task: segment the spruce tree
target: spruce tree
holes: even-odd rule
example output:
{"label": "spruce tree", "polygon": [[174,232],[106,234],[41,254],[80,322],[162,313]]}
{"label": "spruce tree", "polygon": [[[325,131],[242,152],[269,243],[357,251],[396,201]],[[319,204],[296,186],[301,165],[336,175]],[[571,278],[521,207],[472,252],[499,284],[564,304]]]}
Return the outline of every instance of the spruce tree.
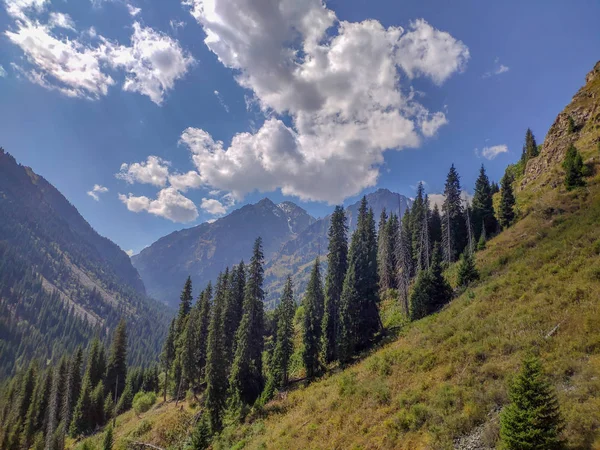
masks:
{"label": "spruce tree", "polygon": [[429,228],[430,232],[430,240],[432,247],[436,242],[441,244],[442,240],[442,221],[438,205],[436,203],[431,211]]}
{"label": "spruce tree", "polygon": [[319,257],[317,257],[313,266],[303,303],[305,310],[303,328],[303,349],[302,356],[307,378],[313,378],[321,373],[322,366],[319,359],[321,335],[321,329],[324,298],[321,279]]}
{"label": "spruce tree", "polygon": [[105,381],[105,386],[106,392],[114,392],[115,388],[119,397],[125,386],[127,375],[127,340],[126,323],[122,318],[115,329],[111,346],[110,353],[107,365],[107,369]]}
{"label": "spruce tree", "polygon": [[87,367],[86,371],[89,372],[90,382],[92,386],[96,386],[101,381],[103,381],[106,374],[106,356],[104,347],[98,338],[94,338],[91,343],[87,359]]}
{"label": "spruce tree", "polygon": [[[21,437],[21,447],[26,449],[30,447],[33,442],[35,433],[43,428],[42,427],[43,416],[46,411],[44,410],[40,412],[42,405],[47,374],[38,372],[35,381],[35,386],[31,396],[31,400],[28,405]],[[41,416],[41,421],[37,418]]]}
{"label": "spruce tree", "polygon": [[511,175],[506,172],[501,181],[501,199],[498,214],[498,218],[500,225],[504,228],[509,227],[513,222],[515,218],[514,205],[515,207],[515,198],[513,192],[512,184],[513,180]]}
{"label": "spruce tree", "polygon": [[168,390],[169,382],[169,375],[171,371],[171,367],[175,356],[175,318],[171,322],[167,336],[164,343],[163,348],[161,355],[161,360],[164,370],[165,375],[164,384],[164,402],[166,402],[166,398]]}
{"label": "spruce tree", "polygon": [[224,307],[227,301],[229,284],[229,273],[227,268],[225,274],[220,275],[216,287],[215,298],[209,326],[205,378],[206,379],[205,406],[208,416],[210,429],[213,434],[221,430],[223,412],[226,406],[227,392],[227,364],[223,344],[223,313]]}
{"label": "spruce tree", "polygon": [[7,447],[17,447],[23,440],[23,434],[27,432],[26,427],[28,426],[27,421],[27,416],[30,405],[34,400],[34,396],[36,385],[36,374],[37,368],[34,362],[31,362],[20,383],[18,395],[16,402],[16,422],[11,430],[12,435],[10,439],[12,444]]}
{"label": "spruce tree", "polygon": [[187,318],[190,312],[193,298],[192,293],[192,282],[190,277],[188,276],[185,283],[180,296],[180,300],[179,309],[176,321],[176,340],[180,335],[184,331]]}
{"label": "spruce tree", "polygon": [[62,407],[62,419],[65,425],[65,429],[69,428],[73,410],[78,399],[81,387],[81,382],[82,374],[81,374],[83,359],[83,353],[81,347],[78,347],[72,357],[70,362],[64,399]]}
{"label": "spruce tree", "polygon": [[398,238],[399,229],[400,225],[398,217],[395,213],[391,213],[386,225],[387,243],[386,257],[382,263],[385,264],[386,281],[388,289],[397,289],[397,283],[396,268],[397,264],[396,259],[396,249],[397,245],[396,241]]}
{"label": "spruce tree", "polygon": [[467,232],[464,219],[464,213],[461,196],[460,178],[453,164],[448,174],[445,186],[444,195],[445,197],[442,209],[444,216],[442,219],[442,239],[444,260],[448,262],[453,262],[464,249],[467,242]]}
{"label": "spruce tree", "polygon": [[46,447],[52,447],[54,442],[52,439],[56,437],[55,433],[57,430],[59,423],[61,408],[63,403],[64,387],[66,383],[68,368],[68,362],[65,355],[63,356],[54,371],[52,391],[48,408],[48,422],[46,430]]}
{"label": "spruce tree", "polygon": [[92,423],[94,428],[98,426],[102,426],[105,422],[106,416],[105,418],[104,404],[105,400],[103,383],[99,383],[93,390],[91,394],[91,409]]}
{"label": "spruce tree", "polygon": [[264,257],[262,247],[262,240],[259,236],[255,242],[251,261],[248,268],[243,309],[243,316],[236,335],[236,350],[230,375],[231,407],[237,409],[245,404],[248,405],[253,403],[263,390],[264,383],[262,371],[262,360],[264,325],[264,312],[263,307],[264,293],[263,289],[264,273]]}
{"label": "spruce tree", "polygon": [[102,446],[102,450],[112,450],[113,446],[113,432],[112,425],[108,425],[104,436]]}
{"label": "spruce tree", "polygon": [[483,164],[480,169],[480,172],[475,184],[474,194],[472,202],[472,222],[475,233],[475,240],[479,240],[483,229],[486,235],[492,235],[496,232],[498,224],[494,215],[493,204],[492,189]]}
{"label": "spruce tree", "polygon": [[412,206],[410,215],[412,236],[413,252],[413,258],[415,262],[415,266],[416,270],[420,270],[426,268],[424,262],[424,246],[425,242],[423,234],[424,233],[423,226],[425,219],[426,213],[425,196],[423,183],[419,182],[415,199]]}
{"label": "spruce tree", "polygon": [[510,404],[505,407],[501,414],[501,426],[500,435],[504,448],[511,450],[552,450],[564,448],[560,435],[563,427],[558,401],[552,388],[546,378],[538,359],[530,357],[525,359],[521,370],[512,384],[509,391]]}
{"label": "spruce tree", "polygon": [[348,263],[347,259],[348,253],[348,243],[347,236],[348,228],[345,213],[343,207],[337,205],[331,217],[328,235],[329,239],[327,260],[328,264],[325,285],[325,300],[323,321],[322,328],[322,345],[323,359],[325,363],[329,363],[337,359],[337,341],[339,337],[340,303],[343,285]]}
{"label": "spruce tree", "polygon": [[212,283],[210,281],[207,286],[199,298],[195,307],[199,312],[199,321],[198,340],[199,344],[195,353],[195,362],[194,364],[197,369],[199,380],[205,380],[205,374],[207,351],[208,338],[211,313],[211,305],[213,293]]}
{"label": "spruce tree", "polygon": [[479,280],[479,274],[475,265],[473,254],[466,252],[461,255],[461,258],[458,267],[457,283],[459,287],[466,287],[473,282]]}
{"label": "spruce tree", "polygon": [[524,164],[530,159],[538,156],[538,147],[534,135],[529,127],[526,132],[525,141],[522,154],[522,160]]}
{"label": "spruce tree", "polygon": [[356,285],[356,269],[354,264],[349,265],[345,276],[340,303],[340,313],[338,338],[337,346],[338,358],[341,363],[348,363],[351,359],[353,355],[357,339],[356,337],[357,327],[358,304],[360,300]]}
{"label": "spruce tree", "polygon": [[407,231],[403,220],[403,226],[400,227],[398,231],[398,237],[396,241],[396,265],[397,283],[399,294],[399,299],[403,307],[405,314],[409,315],[409,289],[412,273],[412,251],[410,241],[410,235]]}
{"label": "spruce tree", "polygon": [[410,316],[411,320],[417,320],[426,316],[436,311],[450,301],[452,295],[452,291],[450,286],[443,276],[441,262],[441,255],[437,244],[433,249],[432,263],[430,269],[419,273],[410,299]]}
{"label": "spruce tree", "polygon": [[194,391],[198,390],[200,384],[202,380],[199,379],[200,369],[196,364],[196,354],[199,350],[201,345],[203,344],[200,340],[200,316],[198,308],[193,307],[189,315],[185,327],[181,337],[181,362],[182,374],[189,385]]}
{"label": "spruce tree", "polygon": [[577,187],[584,186],[585,182],[583,178],[583,161],[581,155],[575,146],[571,143],[566,153],[563,163],[563,167],[565,171],[565,185],[568,191]]}
{"label": "spruce tree", "polygon": [[134,396],[133,384],[131,376],[128,376],[126,380],[124,388],[121,396],[120,397],[116,406],[116,414],[120,414],[130,409],[131,409]]}
{"label": "spruce tree", "polygon": [[242,260],[237,266],[232,269],[228,289],[227,301],[224,307],[223,316],[223,342],[224,352],[227,364],[227,370],[229,371],[235,352],[235,336],[241,320],[243,312],[243,307],[245,283],[245,267]]}
{"label": "spruce tree", "polygon": [[[290,359],[293,353],[293,347],[294,329],[293,322],[295,311],[295,306],[291,276],[288,275],[283,291],[280,303],[278,307],[276,330],[275,334],[276,338],[271,363],[271,371],[273,378],[274,388],[278,389],[284,386],[288,383]],[[327,342],[324,338],[322,342]],[[324,318],[323,323],[326,323]]]}
{"label": "spruce tree", "polygon": [[93,425],[92,408],[92,389],[89,369],[84,376],[79,397],[74,410],[70,426],[70,436],[75,437],[89,433],[92,429]]}
{"label": "spruce tree", "polygon": [[379,219],[377,238],[378,251],[377,255],[379,276],[379,284],[382,291],[390,289],[392,285],[392,273],[389,272],[387,263],[389,259],[389,245],[390,241],[389,237],[387,223],[388,225],[388,217],[385,208],[383,208]]}

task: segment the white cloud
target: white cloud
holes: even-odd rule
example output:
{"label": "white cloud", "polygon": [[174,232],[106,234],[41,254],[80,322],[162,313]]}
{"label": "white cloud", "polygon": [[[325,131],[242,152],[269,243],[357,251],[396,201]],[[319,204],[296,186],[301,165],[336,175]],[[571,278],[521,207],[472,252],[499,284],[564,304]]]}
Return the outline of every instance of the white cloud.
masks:
{"label": "white cloud", "polygon": [[[429,199],[431,208],[436,204],[442,212],[442,206],[445,200],[445,195],[442,193],[436,193],[432,194],[427,194]],[[471,204],[473,196],[465,190],[461,190],[461,198],[464,204]]]}
{"label": "white cloud", "polygon": [[137,16],[140,13],[142,9],[138,7],[136,7],[130,4],[127,4],[127,8],[130,15],[133,17]]}
{"label": "white cloud", "polygon": [[171,28],[173,31],[173,32],[177,33],[178,29],[185,27],[186,23],[183,21],[179,21],[172,19],[171,19],[169,23]]}
{"label": "white cloud", "polygon": [[168,187],[159,191],[156,199],[152,200],[145,196],[135,196],[130,193],[127,195],[119,194],[119,198],[127,207],[130,211],[138,213],[142,211],[146,211],[151,214],[165,218],[174,222],[183,223],[194,221],[198,216],[198,212],[194,203],[189,199],[181,194],[173,187]]}
{"label": "white cloud", "polygon": [[228,114],[230,111],[228,105],[225,103],[223,99],[218,90],[215,90],[214,93],[221,105],[226,111]]}
{"label": "white cloud", "polygon": [[495,158],[499,155],[503,153],[507,153],[508,149],[507,145],[494,145],[496,146],[484,147],[480,154],[485,158],[489,160],[491,160]]}
{"label": "white cloud", "polygon": [[75,38],[56,35],[54,31],[59,28],[75,31],[75,25],[69,14],[50,12],[46,23],[41,22],[38,16],[47,8],[49,0],[5,0],[6,11],[14,20],[14,27],[5,33],[10,42],[20,47],[32,68],[28,69],[19,66],[19,71],[32,82],[51,90],[55,90],[72,97],[95,99],[107,95],[109,87],[117,83],[105,70],[111,68],[125,73],[124,90],[144,94],[159,106],[163,101],[166,93],[173,88],[176,81],[184,76],[194,62],[193,58],[181,48],[178,42],[165,34],[148,27],[143,27],[137,22],[133,24],[133,32],[130,46],[121,45],[97,34],[93,27]]}
{"label": "white cloud", "polygon": [[164,187],[169,176],[169,168],[170,162],[166,161],[159,157],[155,156],[149,156],[145,162],[128,164],[124,163],[121,165],[120,170],[115,176],[120,179],[132,184],[136,182],[147,184],[151,184],[155,186]]}
{"label": "white cloud", "polygon": [[58,12],[50,12],[48,22],[48,27],[51,29],[56,27],[61,28],[68,29],[74,31],[75,27],[74,21],[72,19],[69,14],[62,13]]}
{"label": "white cloud", "polygon": [[498,57],[496,57],[494,63],[494,69],[490,71],[484,73],[483,78],[488,78],[495,75],[499,75],[507,72],[511,69],[509,67],[505,65],[500,63],[500,61]]}
{"label": "white cloud", "polygon": [[136,253],[131,249],[127,250],[124,252],[130,257],[131,257]]}
{"label": "white cloud", "polygon": [[106,187],[98,184],[95,184],[92,189],[93,190],[87,191],[87,195],[91,196],[95,201],[99,201],[99,194],[105,193],[109,191],[110,190]]}
{"label": "white cloud", "polygon": [[218,200],[214,199],[203,198],[200,207],[204,210],[210,214],[215,215],[221,215],[226,213],[226,209],[224,205]]}
{"label": "white cloud", "polygon": [[170,185],[181,191],[185,192],[189,189],[198,188],[202,185],[202,179],[199,174],[195,171],[191,171],[182,174],[176,173],[168,176],[169,181]]}
{"label": "white cloud", "polygon": [[[246,0],[187,0],[191,12],[206,32],[205,43],[224,65],[236,71],[238,84],[252,91],[251,103],[255,102],[268,118],[257,131],[235,134],[228,149],[203,129],[187,128],[179,141],[188,147],[205,185],[230,192],[239,199],[249,192],[281,189],[285,195],[293,195],[305,200],[315,200],[336,203],[376,183],[385,150],[419,146],[423,137],[431,137],[447,120],[443,112],[430,112],[416,100],[417,95],[407,85],[401,86],[401,81],[421,76],[428,77],[439,85],[452,74],[463,70],[470,55],[465,45],[448,34],[435,29],[423,20],[413,22],[408,33],[399,27],[385,27],[373,19],[357,23],[337,20],[334,12],[326,8],[321,0],[262,2]],[[401,77],[402,70],[408,77]]]}
{"label": "white cloud", "polygon": [[0,65],[0,78],[3,78],[7,76],[7,72],[6,71],[2,65]]}

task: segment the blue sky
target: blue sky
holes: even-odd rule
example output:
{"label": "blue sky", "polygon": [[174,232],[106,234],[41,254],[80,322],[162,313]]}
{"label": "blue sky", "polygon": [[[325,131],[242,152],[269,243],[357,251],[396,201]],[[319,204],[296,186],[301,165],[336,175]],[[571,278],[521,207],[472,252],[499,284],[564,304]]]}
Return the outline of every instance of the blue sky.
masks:
{"label": "blue sky", "polygon": [[1,146],[53,183],[97,230],[127,250],[138,251],[171,231],[199,224],[268,195],[273,201],[292,200],[316,216],[326,215],[337,202],[351,203],[364,193],[383,186],[411,197],[418,181],[425,180],[428,193],[441,193],[449,165],[455,162],[465,189],[471,190],[482,162],[493,180],[500,179],[506,165],[519,157],[526,128],[531,127],[540,143],[556,115],[566,105],[598,58],[600,2],[510,1],[501,2],[446,1],[307,1],[190,0],[186,3],[151,0],[0,0],[0,124]]}

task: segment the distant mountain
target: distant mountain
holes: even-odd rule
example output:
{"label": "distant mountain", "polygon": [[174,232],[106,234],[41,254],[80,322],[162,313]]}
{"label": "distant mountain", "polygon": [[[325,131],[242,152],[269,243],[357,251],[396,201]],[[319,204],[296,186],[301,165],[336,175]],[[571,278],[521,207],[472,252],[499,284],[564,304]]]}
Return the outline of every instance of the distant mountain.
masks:
{"label": "distant mountain", "polygon": [[[288,274],[292,275],[296,293],[300,295],[304,292],[308,279],[312,262],[320,254],[325,267],[328,242],[328,234],[330,214],[309,226],[294,239],[287,242],[281,249],[268,263],[266,269],[266,300],[269,305],[276,304],[285,279]],[[387,189],[380,189],[366,196],[369,205],[373,210],[377,222],[384,207],[388,213],[394,212],[401,217],[412,203],[410,199],[400,194],[391,192]],[[360,200],[346,208],[346,214],[350,231],[355,230]]]}
{"label": "distant mountain", "polygon": [[203,287],[208,281],[215,280],[219,272],[243,259],[248,262],[252,247],[256,237],[261,236],[263,240],[265,258],[269,260],[280,250],[283,244],[294,239],[316,220],[304,210],[290,201],[277,204],[266,198],[255,204],[249,204],[212,223],[204,223],[198,226],[172,233],[160,239],[132,258],[133,265],[137,268],[151,296],[169,305],[177,305],[180,292],[187,276],[191,275],[194,286]]}
{"label": "distant mountain", "polygon": [[128,321],[130,340],[130,360],[137,363],[147,361],[157,355],[166,325],[167,315],[164,307],[146,297],[144,284],[129,258],[116,244],[96,233],[93,229],[59,191],[30,168],[18,164],[13,157],[0,148],[0,377],[11,371],[15,362],[25,365],[30,358],[50,359],[79,344],[85,344],[95,333],[106,339],[120,318],[124,317]]}

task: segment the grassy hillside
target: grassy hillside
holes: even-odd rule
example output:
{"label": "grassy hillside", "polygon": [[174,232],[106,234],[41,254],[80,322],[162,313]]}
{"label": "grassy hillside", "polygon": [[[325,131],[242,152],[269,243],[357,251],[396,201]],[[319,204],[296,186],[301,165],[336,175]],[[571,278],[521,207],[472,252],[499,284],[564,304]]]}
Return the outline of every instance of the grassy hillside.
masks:
{"label": "grassy hillside", "polygon": [[[600,128],[588,124],[567,136],[560,126],[550,133],[538,162],[529,162],[517,193],[521,217],[518,223],[488,242],[487,249],[475,255],[482,279],[436,314],[402,327],[397,336],[344,370],[335,369],[309,386],[297,386],[249,417],[244,425],[227,427],[212,447],[244,449],[398,449],[496,448],[498,436],[498,413],[507,402],[507,386],[527,353],[538,354],[557,392],[566,425],[564,435],[570,449],[600,448],[600,236],[600,186],[598,142],[600,138]],[[117,448],[126,448],[135,435],[142,441],[169,448],[182,448],[193,412],[187,404],[181,412],[172,404],[157,406],[140,419],[131,412],[117,419]],[[566,142],[575,142],[593,174],[587,180],[588,186],[567,193],[562,183],[562,169],[554,152],[561,151]],[[398,322],[393,301],[388,300],[383,316],[389,322]],[[555,158],[551,168],[533,175],[535,166]],[[600,80],[594,80],[591,87],[600,91]],[[447,275],[453,280],[455,268],[451,267]]]}

